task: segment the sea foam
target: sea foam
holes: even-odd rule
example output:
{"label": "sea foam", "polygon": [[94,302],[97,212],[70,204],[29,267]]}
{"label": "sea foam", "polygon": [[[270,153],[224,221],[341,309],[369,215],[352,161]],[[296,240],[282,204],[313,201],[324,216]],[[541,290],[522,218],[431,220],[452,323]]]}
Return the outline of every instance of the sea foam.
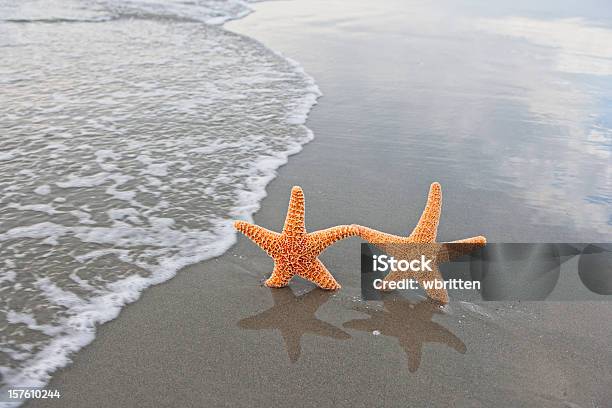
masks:
{"label": "sea foam", "polygon": [[0,134],[0,169],[2,173],[0,205],[0,309],[6,324],[0,330],[0,387],[43,387],[56,369],[69,363],[72,355],[94,339],[97,326],[117,317],[124,305],[137,300],[143,289],[172,278],[182,267],[223,254],[236,240],[231,219],[251,219],[278,167],[314,136],[303,124],[321,91],[299,65],[257,42],[213,25],[249,14],[248,4],[242,1],[156,2],[149,1],[45,2],[25,0],[0,9],[0,33],[9,29],[14,35],[0,37],[4,53],[0,63],[4,88],[0,98],[0,120],[7,131]]}

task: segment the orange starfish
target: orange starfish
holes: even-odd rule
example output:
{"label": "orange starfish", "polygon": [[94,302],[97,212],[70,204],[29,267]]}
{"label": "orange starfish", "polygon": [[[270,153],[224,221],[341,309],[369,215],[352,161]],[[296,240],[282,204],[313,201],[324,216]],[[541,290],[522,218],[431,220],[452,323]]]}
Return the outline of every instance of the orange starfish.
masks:
{"label": "orange starfish", "polygon": [[[423,272],[403,271],[390,272],[383,280],[383,282],[396,281],[407,278],[416,279],[425,290],[428,297],[445,305],[449,301],[447,289],[443,288],[434,288],[426,289],[422,283],[427,282],[444,281],[437,265],[470,252],[477,248],[486,245],[486,237],[480,236],[445,243],[437,244],[436,239],[441,211],[442,192],[440,184],[436,182],[431,184],[426,206],[416,227],[408,237],[397,236],[361,226],[357,226],[359,236],[384,251],[398,259],[412,259],[415,252],[425,252],[432,261],[432,270]],[[433,244],[431,245],[402,245],[400,244]]]}
{"label": "orange starfish", "polygon": [[323,264],[317,257],[329,246],[335,242],[344,238],[357,235],[357,230],[355,226],[341,225],[307,234],[305,227],[305,204],[303,190],[298,186],[293,186],[287,214],[282,233],[273,232],[260,226],[241,221],[235,221],[234,227],[248,237],[274,259],[275,266],[270,278],[265,281],[265,285],[269,287],[286,287],[293,276],[297,275],[314,283],[322,289],[336,290],[341,287]]}

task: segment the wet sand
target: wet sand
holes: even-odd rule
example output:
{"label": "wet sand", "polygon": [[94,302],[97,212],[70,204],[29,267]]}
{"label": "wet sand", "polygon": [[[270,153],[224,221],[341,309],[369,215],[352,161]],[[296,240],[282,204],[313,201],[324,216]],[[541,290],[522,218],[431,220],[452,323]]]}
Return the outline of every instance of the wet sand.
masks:
{"label": "wet sand", "polygon": [[[269,257],[243,237],[224,256],[184,269],[170,282],[148,289],[140,300],[124,309],[119,318],[99,328],[95,341],[75,356],[73,365],[56,373],[48,387],[61,389],[62,400],[29,402],[26,407],[104,407],[329,406],[542,407],[605,407],[612,398],[612,353],[610,346],[612,306],[605,303],[452,303],[444,310],[427,302],[413,303],[390,299],[383,302],[359,301],[359,238],[350,238],[335,245],[320,257],[344,287],[339,293],[324,292],[296,279],[288,289],[270,290],[260,284],[273,267]],[[361,79],[381,77],[377,64],[350,69],[376,51],[358,39],[364,34],[354,30],[353,36],[338,36],[328,27],[349,24],[322,14],[322,2],[310,9],[299,2],[258,3],[256,13],[227,27],[250,36],[302,63],[325,93],[307,121],[317,138],[279,170],[254,221],[275,231],[281,229],[291,185],[302,185],[306,196],[306,226],[311,231],[338,224],[357,222],[394,233],[408,233],[422,210],[430,181],[441,181],[445,200],[439,235],[444,241],[482,234],[492,241],[596,241],[606,236],[589,222],[566,224],[552,208],[548,215],[530,196],[517,197],[502,190],[493,191],[481,180],[490,165],[466,160],[448,163],[436,154],[435,141],[420,135],[424,145],[414,146],[400,138],[392,117],[409,112],[409,105],[395,111],[384,110],[383,95],[394,98],[393,85]],[[368,20],[358,7],[345,18]]]}

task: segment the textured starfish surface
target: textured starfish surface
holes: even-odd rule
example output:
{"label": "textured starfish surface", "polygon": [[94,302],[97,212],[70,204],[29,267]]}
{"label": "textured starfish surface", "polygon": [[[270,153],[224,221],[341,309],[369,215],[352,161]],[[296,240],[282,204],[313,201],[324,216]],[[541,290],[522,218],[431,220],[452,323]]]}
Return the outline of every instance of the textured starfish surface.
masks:
{"label": "textured starfish surface", "polygon": [[315,289],[305,294],[297,296],[288,288],[272,291],[274,306],[257,315],[243,319],[237,325],[243,329],[256,330],[274,329],[279,331],[282,337],[291,362],[297,362],[301,353],[301,339],[304,334],[313,334],[338,340],[346,340],[351,338],[349,334],[339,328],[316,317],[317,310],[322,305],[332,296],[331,292]]}
{"label": "textured starfish surface", "polygon": [[297,275],[314,283],[322,289],[336,290],[341,287],[328,270],[318,258],[319,254],[336,241],[352,236],[357,235],[357,227],[350,225],[342,225],[310,233],[305,230],[305,203],[303,191],[296,185],[292,190],[287,214],[283,230],[279,233],[268,230],[260,226],[237,220],[234,224],[236,229],[244,234],[265,251],[274,259],[275,266],[270,278],[265,281],[265,285],[269,287],[282,287],[287,286],[292,277]]}
{"label": "textured starfish surface", "polygon": [[[393,235],[362,226],[356,226],[359,235],[367,241],[397,259],[413,259],[415,252],[426,253],[431,261],[432,270],[423,272],[405,271],[397,271],[391,272],[382,280],[387,282],[405,279],[416,279],[430,298],[443,304],[448,303],[448,291],[443,287],[426,289],[422,283],[427,282],[443,281],[438,265],[465,254],[485,245],[486,241],[485,237],[478,236],[465,239],[437,244],[436,239],[441,211],[442,199],[441,187],[439,183],[432,183],[430,189],[426,206],[416,226],[410,235],[406,237]],[[406,245],[404,244],[433,244],[431,245]]]}
{"label": "textured starfish surface", "polygon": [[366,314],[370,317],[363,319],[356,319],[342,324],[346,328],[371,333],[377,329],[381,335],[397,338],[401,348],[405,351],[408,361],[409,372],[415,372],[420,365],[423,345],[430,342],[434,343],[445,344],[463,354],[467,351],[465,344],[454,334],[446,328],[432,320],[433,316],[442,313],[440,306],[431,301],[426,301],[415,304],[405,300],[385,300],[383,302],[383,309],[362,308],[356,307],[355,310]]}

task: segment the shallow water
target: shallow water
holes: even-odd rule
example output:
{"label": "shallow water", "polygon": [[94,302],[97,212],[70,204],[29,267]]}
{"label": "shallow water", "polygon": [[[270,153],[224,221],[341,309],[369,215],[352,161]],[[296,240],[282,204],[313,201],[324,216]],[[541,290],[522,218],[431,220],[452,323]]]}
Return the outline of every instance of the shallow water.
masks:
{"label": "shallow water", "polygon": [[189,7],[182,3],[37,2],[0,3],[0,82],[0,191],[0,385],[34,386],[43,384],[51,370],[66,363],[69,355],[93,339],[96,324],[115,318],[124,304],[135,300],[144,287],[169,279],[182,266],[223,253],[235,240],[231,218],[249,218],[265,193],[264,186],[275,174],[275,169],[313,136],[302,124],[320,91],[298,66],[255,41],[210,24],[246,14],[249,10],[243,2],[203,1]]}
{"label": "shallow water", "polygon": [[[446,191],[454,194],[455,203],[445,207],[446,214],[456,208],[458,216],[448,217],[454,223],[461,221],[493,240],[529,241],[609,240],[612,235],[612,47],[611,8],[600,2],[459,1],[426,2],[397,0],[313,1],[272,4],[262,2],[252,20],[231,22],[228,27],[256,37],[273,48],[297,57],[325,93],[308,122],[323,144],[330,138],[343,141],[344,168],[373,197],[385,197],[388,190],[405,191],[408,203],[401,203],[401,209],[420,199],[411,195],[426,188],[433,181],[440,181]],[[399,214],[386,200],[377,200],[376,207],[384,213]],[[541,227],[538,236],[525,233],[530,225]],[[479,209],[467,218],[469,208]]]}

